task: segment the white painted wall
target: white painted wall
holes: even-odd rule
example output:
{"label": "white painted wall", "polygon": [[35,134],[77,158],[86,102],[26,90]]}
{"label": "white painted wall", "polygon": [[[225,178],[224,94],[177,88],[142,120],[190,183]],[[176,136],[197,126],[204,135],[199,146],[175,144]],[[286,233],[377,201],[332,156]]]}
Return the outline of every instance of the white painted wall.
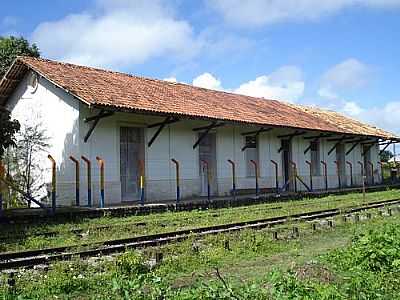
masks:
{"label": "white painted wall", "polygon": [[58,163],[57,167],[58,187],[57,197],[60,204],[71,205],[71,198],[68,194],[69,188],[74,179],[74,172],[70,167],[67,161],[69,155],[73,155],[79,153],[79,105],[78,101],[67,94],[44,79],[40,77],[37,89],[33,93],[28,84],[28,80],[32,73],[28,73],[10,98],[7,106],[12,110],[12,117],[20,121],[22,127],[29,124],[33,124],[42,123],[42,127],[46,130],[46,134],[49,138],[50,147],[48,153],[36,153],[48,171],[43,174],[36,174],[36,176],[43,176],[44,182],[50,182],[51,178],[51,164],[46,155],[50,153]]}

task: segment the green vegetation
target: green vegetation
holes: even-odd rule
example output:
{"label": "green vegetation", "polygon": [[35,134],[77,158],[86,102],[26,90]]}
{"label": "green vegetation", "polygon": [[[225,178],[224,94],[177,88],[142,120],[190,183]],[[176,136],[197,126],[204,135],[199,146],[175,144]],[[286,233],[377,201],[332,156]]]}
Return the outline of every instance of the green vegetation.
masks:
{"label": "green vegetation", "polygon": [[[3,226],[0,232],[0,236],[9,235],[0,245],[0,251],[15,251],[25,249],[34,249],[48,247],[92,243],[112,239],[123,238],[162,232],[228,223],[253,220],[304,212],[335,208],[343,208],[362,204],[365,200],[357,193],[345,195],[332,196],[316,199],[310,199],[254,205],[252,206],[200,211],[182,212],[174,212],[144,216],[133,216],[121,218],[114,217],[82,220],[83,221],[60,224],[44,224],[31,225],[27,228],[13,225],[7,227]],[[400,194],[400,190],[390,190],[382,192],[367,193],[365,203],[398,198]],[[52,236],[39,235],[44,232],[54,232]],[[83,230],[78,235],[70,231],[75,229]],[[111,226],[102,229],[97,226]]]}
{"label": "green vegetation", "polygon": [[[310,224],[306,223],[300,225],[300,239],[291,238],[291,226],[280,226],[279,231],[280,241],[271,240],[271,230],[245,231],[187,240],[181,243],[168,245],[139,252],[130,251],[114,256],[58,263],[45,270],[24,270],[15,275],[16,283],[14,289],[0,283],[0,299],[26,299],[399,299],[400,291],[400,274],[398,270],[400,255],[400,219],[397,211],[392,217],[382,217],[374,210],[372,220],[363,219],[362,223],[342,222],[340,217],[335,220],[336,227],[332,230],[321,223],[317,232],[312,233]],[[153,260],[155,251],[162,251],[164,260],[156,266]],[[0,280],[5,283],[8,277],[3,274]],[[227,248],[225,240],[230,241]]]}
{"label": "green vegetation", "polygon": [[29,41],[22,37],[16,37],[12,36],[8,37],[4,37],[0,36],[0,80],[12,64],[14,60],[17,56],[26,56],[39,57],[40,53],[38,47],[34,44],[30,45]]}

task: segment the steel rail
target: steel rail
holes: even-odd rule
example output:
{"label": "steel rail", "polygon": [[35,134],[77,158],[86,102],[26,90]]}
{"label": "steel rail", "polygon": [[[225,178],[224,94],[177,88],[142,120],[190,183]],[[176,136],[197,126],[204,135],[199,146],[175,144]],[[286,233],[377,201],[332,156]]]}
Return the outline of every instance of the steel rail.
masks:
{"label": "steel rail", "polygon": [[[349,207],[345,210],[338,208],[274,217],[264,219],[225,224],[181,230],[177,231],[126,238],[106,241],[98,243],[84,244],[42,249],[0,253],[0,270],[4,270],[23,267],[30,267],[41,264],[47,264],[53,261],[62,260],[68,260],[74,257],[84,258],[99,255],[105,255],[124,251],[129,248],[142,248],[160,245],[184,240],[192,236],[202,236],[237,231],[245,229],[261,229],[286,223],[288,220],[293,221],[308,221],[336,216],[344,213],[348,214],[370,209],[378,208],[400,203],[400,199],[390,199],[357,206]],[[97,248],[88,248],[95,246]]]}

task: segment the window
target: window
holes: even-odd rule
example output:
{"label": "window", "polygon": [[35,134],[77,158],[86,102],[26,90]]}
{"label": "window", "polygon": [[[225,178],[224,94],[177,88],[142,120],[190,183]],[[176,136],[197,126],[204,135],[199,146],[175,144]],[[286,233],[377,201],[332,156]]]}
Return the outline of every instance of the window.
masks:
{"label": "window", "polygon": [[258,162],[257,136],[246,136],[245,139],[245,145],[246,149],[245,150],[246,170],[246,176],[249,177],[255,177],[256,175],[254,165],[250,163],[250,160],[254,160],[254,161]]}
{"label": "window", "polygon": [[320,152],[320,145],[319,141],[313,141],[309,144],[311,144],[311,172],[312,176],[320,176],[321,174]]}

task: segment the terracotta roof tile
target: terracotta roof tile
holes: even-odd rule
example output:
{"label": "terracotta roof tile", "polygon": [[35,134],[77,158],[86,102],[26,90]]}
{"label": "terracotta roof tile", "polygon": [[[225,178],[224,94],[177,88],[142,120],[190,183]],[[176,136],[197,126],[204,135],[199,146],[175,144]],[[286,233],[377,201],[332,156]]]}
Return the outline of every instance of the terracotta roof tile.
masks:
{"label": "terracotta roof tile", "polygon": [[[139,77],[126,74],[42,59],[26,57],[19,57],[6,75],[21,79],[21,74],[29,68],[37,72],[55,84],[69,92],[86,103],[95,106],[134,111],[152,114],[160,114],[180,116],[188,118],[197,118],[238,122],[268,126],[278,126],[352,134],[367,135],[381,137],[394,137],[394,135],[373,127],[347,118],[336,113],[329,112],[292,105],[277,101],[200,88],[189,85]],[[3,79],[0,83],[0,94],[10,94],[15,87]]]}

